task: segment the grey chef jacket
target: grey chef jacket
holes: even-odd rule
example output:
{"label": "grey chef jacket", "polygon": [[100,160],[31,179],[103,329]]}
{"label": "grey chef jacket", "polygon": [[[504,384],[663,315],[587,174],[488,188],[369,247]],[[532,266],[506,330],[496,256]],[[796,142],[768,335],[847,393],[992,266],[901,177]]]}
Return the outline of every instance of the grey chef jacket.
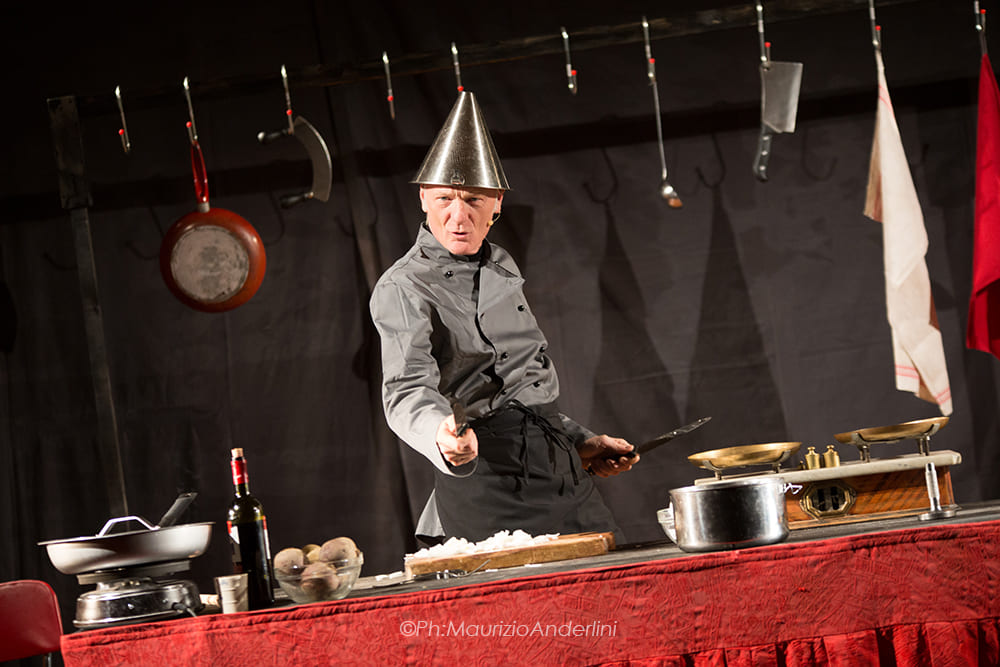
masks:
{"label": "grey chef jacket", "polygon": [[[470,419],[474,421],[515,400],[529,407],[554,403],[559,394],[558,379],[551,360],[546,354],[547,342],[529,308],[522,290],[524,280],[510,254],[485,240],[480,254],[470,257],[453,255],[439,243],[425,224],[421,225],[414,246],[385,272],[375,286],[370,302],[371,313],[381,339],[383,374],[383,404],[388,425],[403,441],[430,460],[439,475],[463,477],[474,473],[479,460],[453,468],[439,452],[436,442],[438,425],[453,412],[446,395],[455,395],[465,402]],[[575,446],[595,434],[560,414],[561,426]],[[433,495],[418,526],[419,534],[435,511]],[[583,475],[588,491],[593,482]]]}

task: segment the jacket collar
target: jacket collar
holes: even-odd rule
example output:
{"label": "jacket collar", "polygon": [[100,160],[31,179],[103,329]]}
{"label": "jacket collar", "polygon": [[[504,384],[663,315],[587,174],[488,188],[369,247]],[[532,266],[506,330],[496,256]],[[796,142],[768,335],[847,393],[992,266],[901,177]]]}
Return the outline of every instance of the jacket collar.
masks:
{"label": "jacket collar", "polygon": [[492,256],[492,248],[488,241],[484,239],[480,252],[472,256],[455,255],[442,246],[430,230],[426,222],[421,223],[416,241],[424,257],[439,263],[456,262],[484,262]]}

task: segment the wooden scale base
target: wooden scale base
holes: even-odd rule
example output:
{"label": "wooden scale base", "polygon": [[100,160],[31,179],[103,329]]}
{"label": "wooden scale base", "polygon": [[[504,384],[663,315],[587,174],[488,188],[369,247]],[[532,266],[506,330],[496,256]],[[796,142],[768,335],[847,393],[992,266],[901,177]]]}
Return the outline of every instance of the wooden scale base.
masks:
{"label": "wooden scale base", "polygon": [[782,474],[786,484],[786,512],[791,529],[921,514],[928,511],[930,504],[926,474],[926,463],[934,463],[942,508],[955,507],[955,502],[949,466],[961,463],[960,454],[948,450],[926,455],[917,454],[867,462],[848,463],[834,468],[794,471]]}
{"label": "wooden scale base", "polygon": [[[715,478],[695,480],[695,484],[711,484],[736,467],[765,463],[771,465],[772,472],[760,473],[726,474],[726,479],[779,476],[784,480],[786,513],[790,529],[795,529],[917,515],[927,519],[953,515],[956,507],[949,467],[961,463],[961,454],[951,450],[929,451],[929,437],[947,422],[947,416],[885,427],[858,430],[836,435],[838,442],[858,446],[862,459],[827,467],[782,470],[779,465],[798,449],[799,443],[772,443],[731,448],[693,455],[691,462],[716,472]],[[919,453],[874,460],[870,454],[870,445],[911,438],[918,442]],[[934,487],[937,491],[936,497],[931,497]]]}

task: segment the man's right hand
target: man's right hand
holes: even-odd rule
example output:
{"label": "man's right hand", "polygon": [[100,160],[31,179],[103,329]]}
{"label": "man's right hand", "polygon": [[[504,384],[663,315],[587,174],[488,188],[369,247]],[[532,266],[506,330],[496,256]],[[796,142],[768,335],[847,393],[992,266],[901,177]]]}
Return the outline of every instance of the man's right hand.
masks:
{"label": "man's right hand", "polygon": [[436,437],[436,444],[443,457],[453,466],[461,466],[474,460],[478,455],[478,440],[473,429],[468,428],[460,438],[456,434],[454,415],[450,415],[439,424]]}

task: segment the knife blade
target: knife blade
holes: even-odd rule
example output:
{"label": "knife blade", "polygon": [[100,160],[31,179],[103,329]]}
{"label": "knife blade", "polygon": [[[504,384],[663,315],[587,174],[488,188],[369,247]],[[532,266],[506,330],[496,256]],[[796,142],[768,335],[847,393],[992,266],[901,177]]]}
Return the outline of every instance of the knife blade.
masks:
{"label": "knife blade", "polygon": [[457,437],[461,437],[469,427],[469,423],[468,418],[464,404],[460,399],[452,395],[449,399],[453,413],[455,424],[455,432]]}
{"label": "knife blade", "polygon": [[682,426],[651,440],[637,446],[634,451],[639,454],[643,454],[681,435],[686,434],[700,427],[712,419],[710,417],[704,417],[686,425]]}
{"label": "knife blade", "polygon": [[295,120],[296,131],[295,135],[304,146],[310,158],[313,172],[313,179],[309,197],[325,202],[329,199],[332,182],[332,164],[329,150],[322,136],[314,126],[301,116],[297,116]]}
{"label": "knife blade", "polygon": [[776,133],[791,133],[795,131],[797,109],[803,65],[799,62],[785,62],[768,60],[766,65],[762,63],[760,67],[761,81],[761,124],[757,154],[753,166],[754,175],[762,182],[767,182],[767,166],[771,151],[772,136]]}
{"label": "knife blade", "polygon": [[[708,416],[700,419],[675,429],[653,439],[634,447],[632,451],[626,454],[620,455],[628,458],[632,458],[637,454],[644,454],[669,441],[679,436],[690,432],[700,427],[712,419]],[[613,462],[616,459],[606,459]]]}

